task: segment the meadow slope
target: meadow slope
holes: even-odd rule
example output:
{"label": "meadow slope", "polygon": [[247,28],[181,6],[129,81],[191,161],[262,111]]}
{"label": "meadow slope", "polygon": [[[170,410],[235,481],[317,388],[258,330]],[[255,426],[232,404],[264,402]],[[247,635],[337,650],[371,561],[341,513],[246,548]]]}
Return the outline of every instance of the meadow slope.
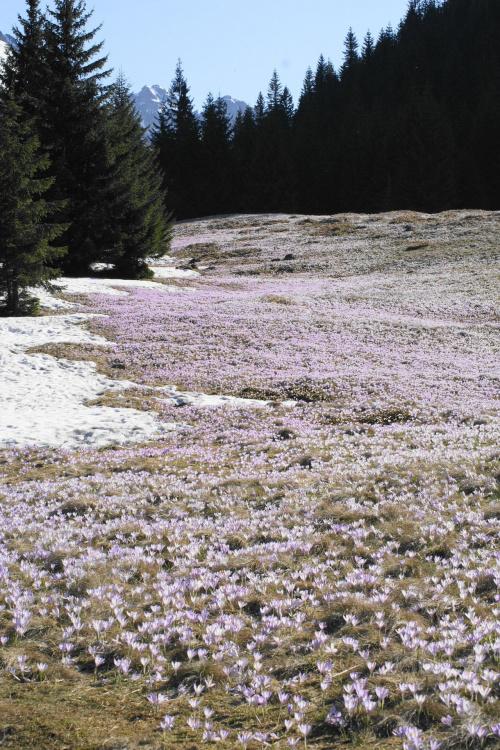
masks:
{"label": "meadow slope", "polygon": [[193,750],[216,743],[221,749],[350,748],[500,748],[500,212],[455,211],[437,215],[406,213],[320,217],[269,215],[216,217],[178,224],[171,254],[188,274],[158,280],[169,289],[136,285],[128,295],[92,294],[60,295],[87,315],[85,339],[55,340],[25,355],[93,363],[104,389],[86,401],[86,408],[144,411],[163,428],[141,444],[3,448],[0,457],[0,748],[55,750]]}

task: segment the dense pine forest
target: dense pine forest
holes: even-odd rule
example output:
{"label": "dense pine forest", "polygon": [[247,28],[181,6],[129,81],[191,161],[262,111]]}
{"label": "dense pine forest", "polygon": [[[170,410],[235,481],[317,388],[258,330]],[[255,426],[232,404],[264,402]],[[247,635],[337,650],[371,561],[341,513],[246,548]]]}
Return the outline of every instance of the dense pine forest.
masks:
{"label": "dense pine forest", "polygon": [[168,95],[149,134],[142,128],[123,74],[110,84],[101,42],[93,42],[97,30],[88,30],[89,13],[83,0],[56,0],[44,16],[37,0],[27,0],[26,18],[21,17],[0,78],[0,291],[8,314],[34,309],[23,289],[48,282],[61,272],[86,275],[93,263],[106,263],[118,276],[148,278],[147,257],[164,255],[169,247],[172,217],[179,219],[234,212],[291,212],[321,214],[409,209],[432,212],[461,207],[500,209],[500,7],[497,0],[412,0],[397,30],[383,29],[376,40],[369,31],[360,45],[351,29],[346,36],[343,62],[338,71],[321,55],[314,71],[308,68],[296,108],[289,91],[274,72],[266,93],[231,123],[224,100],[208,95],[200,118],[196,117],[180,61]]}
{"label": "dense pine forest", "polygon": [[240,113],[231,132],[223,101],[207,99],[201,124],[197,123],[181,69],[177,68],[170,101],[166,102],[151,137],[158,151],[175,216],[182,218],[226,212],[292,212],[326,214],[346,211],[367,213],[404,208],[432,212],[459,207],[500,209],[500,6],[497,0],[412,0],[397,30],[383,29],[376,40],[369,31],[360,44],[351,29],[346,37],[343,63],[338,71],[321,55],[315,70],[307,70],[298,104],[295,109],[288,90],[274,73],[265,96],[260,95],[254,108]]}

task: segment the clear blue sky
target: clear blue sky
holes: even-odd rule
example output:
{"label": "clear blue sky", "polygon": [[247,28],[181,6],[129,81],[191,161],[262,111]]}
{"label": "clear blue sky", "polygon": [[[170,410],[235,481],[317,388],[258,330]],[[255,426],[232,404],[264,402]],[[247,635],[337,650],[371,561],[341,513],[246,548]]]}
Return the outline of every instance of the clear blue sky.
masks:
{"label": "clear blue sky", "polygon": [[[200,108],[208,92],[223,95],[227,94],[253,105],[260,90],[265,92],[274,69],[278,71],[281,81],[289,87],[296,104],[307,67],[314,68],[321,53],[338,68],[342,60],[343,41],[350,25],[361,42],[368,28],[376,38],[382,28],[391,23],[395,29],[407,10],[408,0],[139,0],[89,0],[86,4],[88,10],[93,10],[93,25],[103,24],[97,39],[104,40],[110,65],[117,72],[121,67],[136,92],[145,84],[170,85],[177,61],[180,57],[196,108]],[[0,0],[0,31],[10,33],[19,13],[24,16],[26,5],[20,0]]]}

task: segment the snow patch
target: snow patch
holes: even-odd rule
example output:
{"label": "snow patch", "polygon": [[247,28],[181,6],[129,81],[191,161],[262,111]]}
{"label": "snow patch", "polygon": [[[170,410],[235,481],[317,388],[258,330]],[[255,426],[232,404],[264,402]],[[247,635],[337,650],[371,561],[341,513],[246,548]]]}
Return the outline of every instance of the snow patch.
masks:
{"label": "snow patch", "polygon": [[[269,405],[269,401],[254,399],[247,399],[224,395],[212,395],[196,392],[180,391],[174,386],[166,386],[158,389],[162,391],[167,395],[169,399],[180,405],[209,406],[222,406],[227,405],[245,407],[253,406],[256,407],[264,407]],[[284,405],[289,405],[287,401]],[[296,402],[290,402],[292,405]]]}
{"label": "snow patch", "polygon": [[[77,278],[63,277],[51,282],[55,291],[70,294],[92,294],[96,293],[114,296],[128,296],[127,288],[149,288],[162,292],[177,293],[188,289],[167,285],[149,280],[145,281],[116,279],[108,279],[95,277],[85,278]],[[41,309],[49,311],[64,311],[79,307],[79,303],[72,303],[58,298],[49,292],[41,288],[33,288],[28,291],[39,299]],[[200,274],[190,271],[182,272],[178,269],[167,269],[153,269],[160,271],[156,275],[160,278],[189,278]]]}
{"label": "snow patch", "polygon": [[64,342],[69,343],[89,343],[95,345],[110,345],[108,341],[99,335],[93,334],[78,325],[86,322],[90,319],[96,317],[104,317],[91,314],[74,313],[69,315],[59,316],[31,317],[14,317],[0,319],[0,345],[2,350],[11,349],[20,352],[32,347],[40,346],[49,342],[54,343]]}
{"label": "snow patch", "polygon": [[42,354],[26,354],[26,349],[50,342],[86,343],[102,345],[110,345],[108,341],[88,331],[80,325],[94,315],[77,314],[28,318],[7,318],[0,321],[0,448],[21,448],[33,445],[54,447],[61,446],[72,449],[87,445],[98,446],[146,441],[162,432],[175,429],[175,423],[163,424],[155,421],[155,415],[132,409],[93,406],[87,408],[84,404],[105,391],[118,391],[134,385],[127,381],[114,381],[95,372],[95,363],[69,361]]}
{"label": "snow patch", "polygon": [[163,266],[154,266],[150,268],[155,272],[155,277],[160,278],[195,278],[200,276],[199,272],[192,270],[186,270],[173,267]]}
{"label": "snow patch", "polygon": [[[83,405],[107,391],[121,391],[136,385],[129,381],[116,381],[97,373],[95,363],[70,361],[43,354],[27,354],[28,349],[48,343],[71,343],[109,346],[113,343],[87,330],[83,324],[97,315],[78,312],[67,314],[0,319],[0,449],[34,446],[77,448],[84,446],[102,446],[146,441],[178,427],[176,423],[162,423],[155,421],[156,413],[147,413],[132,409]],[[160,291],[180,291],[179,287],[171,287],[151,281],[134,281],[118,279],[83,278],[64,278],[52,283],[61,291],[74,294],[99,293],[113,295],[128,295],[126,288],[153,288]],[[174,385],[156,389],[178,404],[215,407],[228,405],[243,407],[265,407],[271,402],[178,390]],[[32,289],[45,309],[61,312],[79,306],[59,299],[42,289]],[[160,278],[196,277],[198,273],[165,265],[154,267]],[[295,402],[285,401],[282,406],[293,406]],[[165,258],[164,262],[175,262],[174,258]]]}
{"label": "snow patch", "polygon": [[127,280],[123,279],[83,278],[76,278],[64,277],[52,282],[55,287],[59,287],[61,291],[70,294],[86,294],[95,293],[106,294],[116,296],[126,296],[128,292],[117,289],[115,287],[132,288],[147,288],[154,289],[158,291],[170,291],[172,289],[156,282],[152,281]]}

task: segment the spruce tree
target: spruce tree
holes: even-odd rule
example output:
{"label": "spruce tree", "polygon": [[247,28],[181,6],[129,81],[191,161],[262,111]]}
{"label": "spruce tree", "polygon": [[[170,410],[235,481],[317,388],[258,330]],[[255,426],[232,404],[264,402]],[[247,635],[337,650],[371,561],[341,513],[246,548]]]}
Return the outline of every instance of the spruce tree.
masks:
{"label": "spruce tree", "polygon": [[288,125],[290,127],[292,124],[294,112],[294,107],[292,95],[287,86],[285,86],[282,95],[280,103]]}
{"label": "spruce tree", "polygon": [[225,100],[219,97],[215,100],[210,93],[203,107],[201,125],[201,166],[200,185],[202,193],[200,202],[202,215],[209,215],[229,212],[231,198],[230,191],[231,158],[230,139],[232,128]]}
{"label": "spruce tree", "polygon": [[373,37],[370,31],[368,30],[365,36],[361,53],[361,58],[363,62],[368,62],[372,57],[375,45]]}
{"label": "spruce tree", "polygon": [[267,111],[276,111],[280,106],[283,93],[283,89],[277,71],[274,70],[268,87],[267,96]]}
{"label": "spruce tree", "polygon": [[354,71],[357,67],[360,58],[358,52],[359,45],[356,37],[351,27],[344,41],[344,61],[341,70],[341,77],[344,78]]}
{"label": "spruce tree", "polygon": [[108,119],[109,158],[113,177],[109,201],[106,208],[106,241],[108,245],[107,257],[102,257],[114,266],[114,275],[127,278],[150,278],[153,274],[147,267],[146,257],[162,257],[169,249],[171,234],[171,225],[165,209],[160,174],[152,151],[146,140],[146,135],[134,106],[131,93],[124,77],[120,74],[113,88]]}
{"label": "spruce tree", "polygon": [[44,18],[39,7],[39,0],[27,0],[27,18],[18,17],[20,28],[14,27],[13,34],[16,44],[9,46],[7,58],[0,70],[0,79],[3,89],[2,96],[14,95],[17,102],[21,104],[23,111],[27,117],[37,119],[41,116],[40,103],[42,92],[47,80],[48,71],[46,69],[43,34]]}
{"label": "spruce tree", "polygon": [[258,114],[256,118],[257,126],[254,171],[254,185],[256,193],[256,209],[262,211],[278,211],[293,210],[295,197],[294,188],[295,184],[291,143],[291,112],[293,105],[288,89],[282,87],[278,74],[274,70],[268,89],[265,109],[262,114],[262,98],[260,94],[257,104]]}
{"label": "spruce tree", "polygon": [[254,210],[255,196],[253,181],[253,171],[255,163],[256,136],[257,130],[253,109],[248,106],[243,113],[239,111],[234,124],[231,145],[231,154],[232,176],[231,181],[232,195],[231,210],[238,212],[250,212]]}
{"label": "spruce tree", "polygon": [[111,174],[107,151],[106,117],[103,105],[109,94],[109,88],[101,82],[110,72],[103,70],[107,57],[98,57],[103,43],[92,44],[92,40],[99,29],[87,31],[86,24],[92,14],[86,12],[84,0],[55,0],[55,7],[44,25],[45,54],[47,79],[42,91],[40,130],[42,146],[47,150],[51,163],[51,172],[55,179],[50,196],[66,203],[60,220],[69,225],[64,241],[69,247],[63,268],[67,274],[85,275],[93,262],[101,260],[106,250],[105,221],[105,207],[110,198]]}
{"label": "spruce tree", "polygon": [[55,207],[44,199],[54,178],[46,177],[48,158],[41,153],[38,138],[34,135],[31,122],[26,120],[20,107],[11,96],[0,101],[0,311],[8,315],[30,314],[35,311],[37,300],[27,291],[31,287],[45,286],[60,274],[53,264],[64,255],[64,248],[52,246],[51,242],[63,233],[65,227],[50,222]]}
{"label": "spruce tree", "polygon": [[254,109],[254,117],[257,127],[261,127],[260,126],[264,120],[266,111],[266,104],[262,92],[259,92]]}
{"label": "spruce tree", "polygon": [[298,109],[302,107],[307,108],[311,107],[314,99],[315,87],[314,76],[311,68],[309,67],[306,72],[298,104]]}
{"label": "spruce tree", "polygon": [[294,148],[298,199],[297,210],[307,213],[332,213],[336,207],[336,146],[339,115],[338,96],[339,82],[332,65],[321,54],[314,73],[309,69],[306,74],[298,106],[293,121]]}
{"label": "spruce tree", "polygon": [[327,63],[322,53],[318,60],[314,77],[314,87],[315,91],[319,91],[324,84],[326,80],[327,70]]}
{"label": "spruce tree", "polygon": [[293,147],[295,170],[297,181],[297,211],[308,213],[314,210],[316,202],[318,140],[317,139],[317,112],[315,98],[315,82],[312,70],[308,67],[304,81],[293,123]]}
{"label": "spruce tree", "polygon": [[179,59],[168,95],[162,105],[151,136],[152,142],[156,148],[159,162],[164,176],[164,186],[169,197],[169,203],[177,219],[191,218],[199,214],[201,194],[199,186],[200,162],[200,129],[193,107],[193,103],[189,95],[189,89]]}

